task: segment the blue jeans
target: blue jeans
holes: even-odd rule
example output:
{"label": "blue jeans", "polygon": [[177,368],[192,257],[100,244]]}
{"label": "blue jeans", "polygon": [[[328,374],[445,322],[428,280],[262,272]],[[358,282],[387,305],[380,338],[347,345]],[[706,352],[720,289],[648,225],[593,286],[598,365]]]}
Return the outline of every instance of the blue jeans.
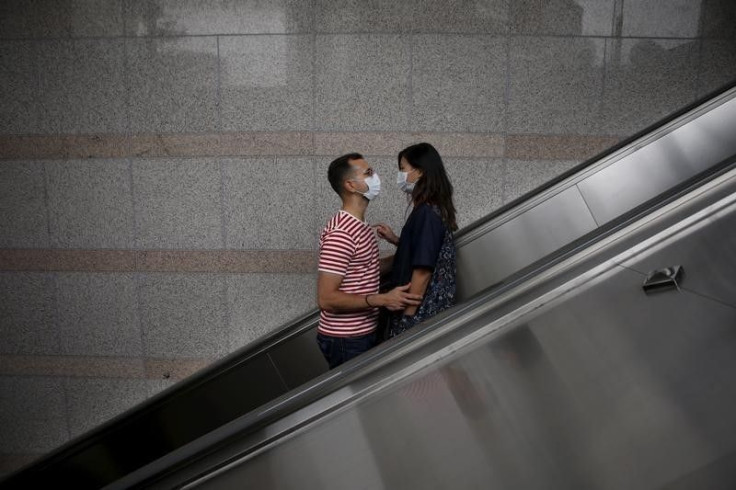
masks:
{"label": "blue jeans", "polygon": [[331,369],[363,353],[376,345],[376,333],[374,332],[366,335],[354,337],[337,337],[329,336],[318,333],[316,340],[321,350]]}

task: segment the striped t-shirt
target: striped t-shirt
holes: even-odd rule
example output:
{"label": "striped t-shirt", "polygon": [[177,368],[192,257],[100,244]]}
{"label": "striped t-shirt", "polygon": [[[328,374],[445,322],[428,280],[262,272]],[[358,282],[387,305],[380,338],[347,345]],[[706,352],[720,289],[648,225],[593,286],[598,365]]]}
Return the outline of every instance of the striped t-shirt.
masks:
{"label": "striped t-shirt", "polygon": [[[331,218],[321,235],[319,245],[320,249],[318,271],[344,276],[338,290],[347,293],[361,295],[376,294],[379,290],[380,281],[379,252],[376,234],[372,227],[343,210]],[[377,324],[378,308],[366,308],[364,310],[335,313],[321,310],[318,331],[325,335],[337,337],[351,337],[369,334],[375,330]]]}

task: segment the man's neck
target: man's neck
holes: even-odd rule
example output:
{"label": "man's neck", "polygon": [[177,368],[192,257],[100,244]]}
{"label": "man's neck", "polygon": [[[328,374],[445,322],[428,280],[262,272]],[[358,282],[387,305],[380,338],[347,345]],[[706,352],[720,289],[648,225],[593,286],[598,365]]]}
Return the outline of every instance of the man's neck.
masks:
{"label": "man's neck", "polygon": [[365,211],[368,205],[369,201],[358,194],[352,194],[343,198],[342,207],[341,209],[347,212],[361,221],[364,221]]}

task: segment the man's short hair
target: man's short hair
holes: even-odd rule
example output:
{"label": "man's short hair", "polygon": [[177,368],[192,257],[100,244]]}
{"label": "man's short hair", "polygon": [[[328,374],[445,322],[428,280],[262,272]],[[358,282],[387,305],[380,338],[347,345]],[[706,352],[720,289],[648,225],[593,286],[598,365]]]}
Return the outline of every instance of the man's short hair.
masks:
{"label": "man's short hair", "polygon": [[330,163],[328,171],[328,179],[333,189],[338,195],[342,197],[343,189],[343,182],[348,179],[353,171],[350,162],[364,158],[360,153],[349,153],[337,158]]}

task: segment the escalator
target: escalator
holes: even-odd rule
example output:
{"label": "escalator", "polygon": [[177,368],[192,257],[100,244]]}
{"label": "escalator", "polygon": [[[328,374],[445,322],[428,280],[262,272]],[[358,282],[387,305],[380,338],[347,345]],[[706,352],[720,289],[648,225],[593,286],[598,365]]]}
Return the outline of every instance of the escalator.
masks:
{"label": "escalator", "polygon": [[[440,328],[418,336],[390,361],[379,360],[374,370],[345,384],[327,399],[314,402],[253,432],[241,431],[175,470],[147,482],[146,487],[219,490],[243,488],[400,489],[464,488],[617,490],[622,489],[736,489],[736,282],[736,164],[729,171],[695,188],[611,234],[571,254],[524,285],[502,297],[488,295],[461,316],[444,317]],[[681,272],[664,274],[664,280],[646,281],[648,271],[663,268]]]}
{"label": "escalator", "polygon": [[223,468],[247,453],[251,458],[274,440],[268,433],[277,433],[280,441],[286,432],[303,429],[304,421],[295,424],[294,417],[335,412],[346,401],[340,398],[346,391],[374,389],[368,380],[396,380],[396,364],[400,359],[417,357],[434,342],[451,345],[455,336],[472,337],[483,328],[469,320],[496,304],[495,315],[500,313],[502,300],[525,291],[572,255],[591,249],[615,233],[690,193],[729,174],[736,156],[736,89],[733,85],[689,107],[543,186],[465,229],[457,234],[459,305],[412,332],[383,345],[329,373],[314,340],[318,312],[308,314],[70,443],[1,482],[1,488],[41,488],[68,481],[78,488],[125,488],[152,485],[173,486],[196,480],[213,468]]}

